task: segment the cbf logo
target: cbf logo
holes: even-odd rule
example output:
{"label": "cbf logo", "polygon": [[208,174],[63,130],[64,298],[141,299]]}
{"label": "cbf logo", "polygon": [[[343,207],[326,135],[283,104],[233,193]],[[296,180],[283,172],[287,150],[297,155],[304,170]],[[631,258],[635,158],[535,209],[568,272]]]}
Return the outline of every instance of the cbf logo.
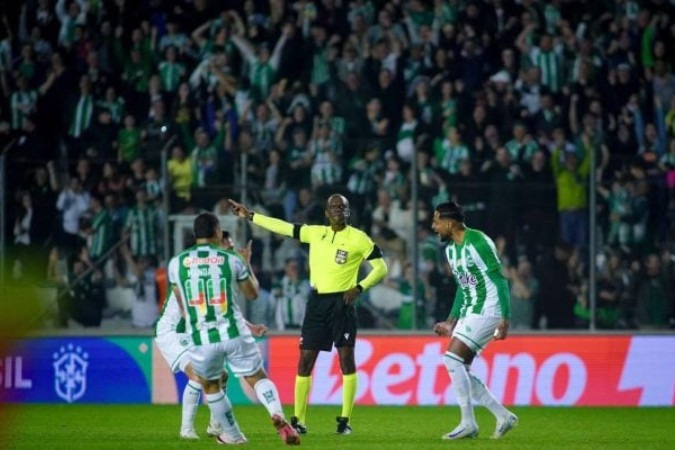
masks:
{"label": "cbf logo", "polygon": [[87,359],[89,355],[83,351],[81,347],[70,344],[66,347],[61,347],[58,352],[53,353],[54,380],[55,392],[62,399],[69,403],[72,403],[82,398],[86,391],[86,373],[88,365]]}
{"label": "cbf logo", "polygon": [[476,286],[477,284],[477,279],[475,275],[464,273],[459,273],[457,276],[459,282],[462,288],[466,288],[472,286]]}
{"label": "cbf logo", "polygon": [[345,264],[347,260],[348,256],[348,252],[343,250],[338,249],[336,252],[335,258],[335,262],[338,264]]}

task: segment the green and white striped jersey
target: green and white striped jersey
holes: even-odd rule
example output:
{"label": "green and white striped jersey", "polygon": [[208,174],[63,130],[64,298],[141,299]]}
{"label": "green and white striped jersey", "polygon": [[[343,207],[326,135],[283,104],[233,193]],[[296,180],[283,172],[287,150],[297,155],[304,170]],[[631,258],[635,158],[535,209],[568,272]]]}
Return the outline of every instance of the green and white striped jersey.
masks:
{"label": "green and white striped jersey", "polygon": [[459,172],[459,166],[462,161],[469,158],[469,151],[467,147],[461,143],[457,145],[452,144],[448,139],[437,139],[434,146],[434,152],[438,166],[446,171],[450,174],[453,175]]}
{"label": "green and white striped jersey", "polygon": [[505,144],[505,147],[511,156],[511,157],[514,162],[522,160],[529,162],[531,161],[533,155],[537,152],[539,148],[537,142],[534,140],[519,142],[515,139],[512,139]]}
{"label": "green and white striped jersey", "polygon": [[202,244],[189,248],[171,259],[168,268],[168,277],[171,288],[177,287],[180,293],[181,306],[186,318],[186,330],[195,345],[202,345],[221,342],[250,334],[237,305],[237,290],[236,283],[248,279],[250,274],[244,261],[233,252],[224,250],[214,245]]}
{"label": "green and white striped jersey", "polygon": [[117,124],[121,124],[125,111],[125,101],[122,97],[118,97],[112,101],[104,100],[95,102],[97,107],[103,109],[107,109],[111,114],[112,121]]}
{"label": "green and white striped jersey", "polygon": [[277,70],[269,62],[265,63],[256,58],[253,62],[250,63],[249,72],[249,77],[251,85],[251,92],[254,97],[259,100],[265,100],[269,95],[270,90],[276,76]]}
{"label": "green and white striped jersey", "polygon": [[11,94],[10,99],[12,122],[12,129],[17,130],[22,129],[23,118],[34,113],[36,109],[38,95],[36,90],[31,90],[29,91],[17,91]]}
{"label": "green and white striped jersey", "polygon": [[80,138],[84,133],[91,123],[94,107],[94,101],[91,95],[80,95],[79,97],[72,117],[69,135],[75,138]]}
{"label": "green and white striped jersey", "polygon": [[154,328],[154,337],[175,333],[185,333],[185,320],[182,316],[179,304],[174,292],[170,288],[157,321]]}
{"label": "green and white striped jersey", "polygon": [[330,79],[330,73],[326,55],[328,50],[324,47],[322,48],[316,48],[313,55],[311,74],[311,83],[312,83],[318,86],[329,81]]}
{"label": "green and white striped jersey", "polygon": [[327,140],[317,139],[311,141],[309,150],[313,158],[313,163],[311,169],[311,178],[313,186],[327,186],[341,183],[342,176],[342,166],[340,160],[342,153],[342,147],[339,139],[328,138]]}
{"label": "green and white striped jersey", "polygon": [[174,92],[178,87],[186,72],[185,66],[182,63],[163,61],[158,64],[158,69],[163,89],[168,92]]}
{"label": "green and white striped jersey", "polygon": [[538,47],[533,47],[530,51],[530,60],[531,64],[538,67],[541,72],[541,81],[543,85],[549,88],[552,92],[556,93],[560,91],[565,81],[560,48],[544,52]]}
{"label": "green and white striped jersey", "polygon": [[451,315],[460,318],[470,314],[475,314],[493,317],[510,317],[510,301],[508,284],[502,273],[502,268],[494,242],[484,233],[475,229],[467,228],[463,243],[459,244],[452,242],[446,247],[445,253],[458,286],[457,293]]}
{"label": "green and white striped jersey", "polygon": [[415,152],[415,134],[418,124],[417,120],[413,120],[410,122],[404,122],[402,123],[397,135],[397,143],[396,145],[397,153],[405,162],[410,162]]}
{"label": "green and white striped jersey", "polygon": [[99,259],[111,246],[113,242],[113,223],[111,215],[106,209],[103,209],[95,214],[92,219],[92,224],[93,234],[91,238],[90,256],[94,261]]}
{"label": "green and white striped jersey", "polygon": [[152,256],[157,255],[157,213],[154,207],[150,206],[141,207],[137,205],[132,208],[128,213],[126,223],[126,227],[130,234],[130,247],[133,256]]}
{"label": "green and white striped jersey", "polygon": [[288,276],[284,276],[272,289],[272,298],[275,305],[275,321],[278,329],[283,330],[289,327],[301,327],[305,315],[306,305],[310,294],[311,288],[308,280],[302,279],[295,281],[291,280]]}

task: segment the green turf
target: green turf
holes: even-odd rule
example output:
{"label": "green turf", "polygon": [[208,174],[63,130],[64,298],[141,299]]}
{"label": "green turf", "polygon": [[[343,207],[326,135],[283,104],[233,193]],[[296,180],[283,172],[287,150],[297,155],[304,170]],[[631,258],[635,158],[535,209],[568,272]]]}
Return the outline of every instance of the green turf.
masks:
{"label": "green turf", "polygon": [[[483,408],[476,411],[481,433],[477,440],[441,441],[440,437],[456,425],[459,414],[457,407],[356,407],[353,419],[354,434],[347,436],[335,435],[335,418],[340,408],[312,406],[309,411],[308,424],[311,433],[302,437],[302,446],[320,449],[411,449],[418,450],[448,447],[463,449],[632,449],[675,449],[675,408],[513,408],[520,418],[520,425],[499,442],[489,439],[495,424],[491,417]],[[182,441],[177,438],[180,419],[180,406],[31,405],[27,406],[12,406],[9,410],[9,423],[3,423],[4,442],[0,443],[0,448],[27,449],[190,449],[213,448],[216,444],[204,434],[208,415],[206,407],[201,407],[197,417],[197,431],[203,438],[195,442]],[[261,406],[237,406],[235,410],[236,416],[249,441],[245,448],[266,450],[284,447],[276,435],[265,411]]]}

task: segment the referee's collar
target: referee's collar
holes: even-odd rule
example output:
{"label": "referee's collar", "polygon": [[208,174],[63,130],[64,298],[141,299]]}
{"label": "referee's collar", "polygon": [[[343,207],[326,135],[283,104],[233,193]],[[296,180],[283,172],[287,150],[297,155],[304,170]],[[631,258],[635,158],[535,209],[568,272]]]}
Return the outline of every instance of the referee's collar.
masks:
{"label": "referee's collar", "polygon": [[330,225],[325,226],[327,227],[329,231],[336,233],[342,232],[352,228],[350,225],[346,224],[345,225],[341,230],[337,230],[337,231],[332,228],[332,225],[328,224]]}

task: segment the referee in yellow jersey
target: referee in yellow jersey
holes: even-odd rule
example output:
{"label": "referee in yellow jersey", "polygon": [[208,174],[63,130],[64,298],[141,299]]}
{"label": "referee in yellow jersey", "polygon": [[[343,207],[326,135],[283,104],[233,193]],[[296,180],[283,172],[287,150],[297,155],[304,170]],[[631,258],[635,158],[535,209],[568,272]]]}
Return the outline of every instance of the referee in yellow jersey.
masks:
{"label": "referee in yellow jersey", "polygon": [[[291,419],[291,425],[301,434],[307,433],[305,422],[307,403],[311,385],[311,374],[319,351],[330,351],[334,343],[338,351],[343,378],[343,402],[341,416],[337,417],[337,434],[352,434],[350,419],[357,387],[354,351],[357,329],[357,320],[354,302],[359,294],[380,282],[388,271],[380,250],[366,233],[347,224],[350,214],[349,202],[343,195],[333,194],[328,198],[325,215],[330,225],[297,225],[250,211],[242,204],[229,200],[235,213],[242,218],[247,218],[255,224],[272,232],[291,237],[309,245],[310,283],[312,287],[301,332],[299,365],[295,385],[295,415]],[[359,267],[364,260],[369,262],[372,270],[363,280],[357,281]]]}

